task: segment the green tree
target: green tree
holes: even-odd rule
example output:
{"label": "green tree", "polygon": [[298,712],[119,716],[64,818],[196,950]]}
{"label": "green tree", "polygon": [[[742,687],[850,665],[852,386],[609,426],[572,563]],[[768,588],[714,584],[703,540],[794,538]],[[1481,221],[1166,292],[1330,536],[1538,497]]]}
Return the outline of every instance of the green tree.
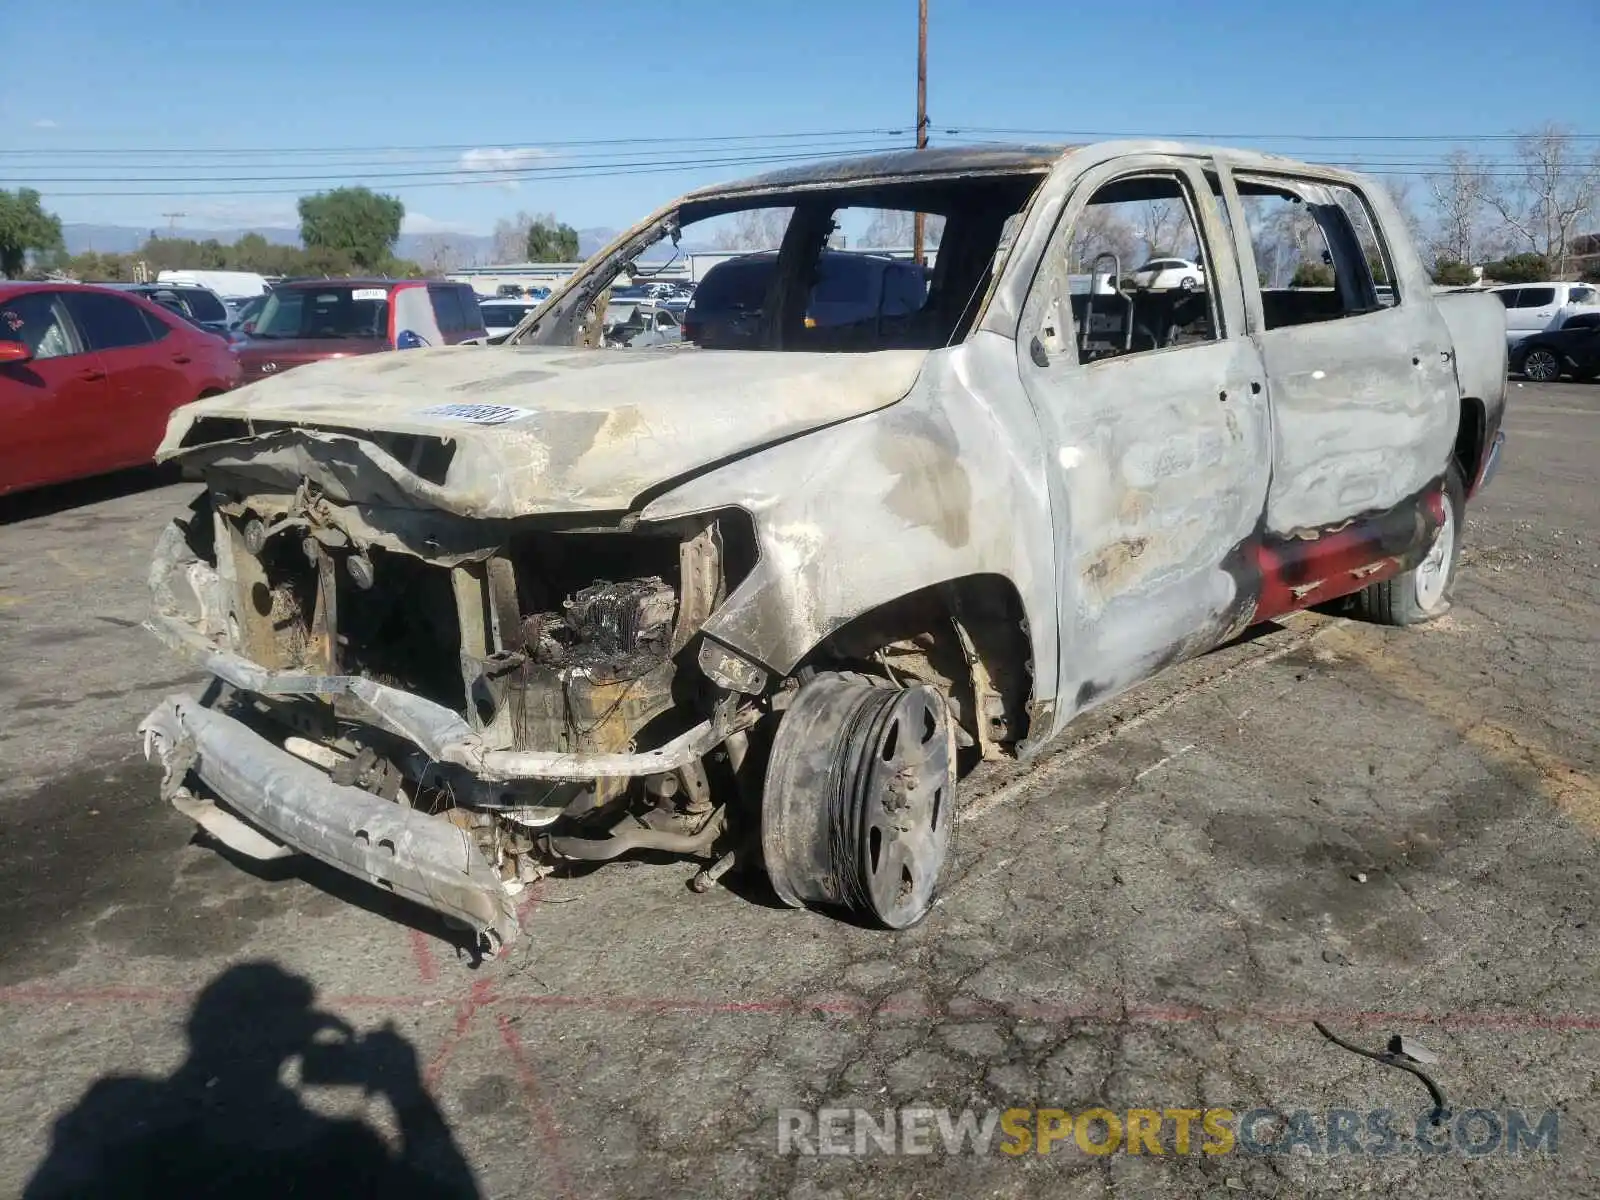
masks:
{"label": "green tree", "polygon": [[558,222],[552,213],[533,219],[528,228],[526,243],[526,259],[531,262],[575,262],[579,260],[579,239],[576,230],[568,224]]}
{"label": "green tree", "polygon": [[24,269],[28,250],[47,252],[59,249],[63,244],[60,222],[56,216],[43,210],[40,203],[40,194],[34,189],[22,188],[13,193],[0,188],[0,276],[17,278]]}
{"label": "green tree", "polygon": [[66,260],[63,269],[73,278],[85,281],[130,282],[134,279],[134,266],[138,255],[85,251]]}
{"label": "green tree", "polygon": [[1512,255],[1504,259],[1486,264],[1483,271],[1486,277],[1497,282],[1512,283],[1539,282],[1551,278],[1550,263],[1544,255],[1530,252]]}
{"label": "green tree", "polygon": [[1290,286],[1294,288],[1321,288],[1332,287],[1336,281],[1333,268],[1325,264],[1308,262],[1302,262],[1296,268],[1290,281]]}
{"label": "green tree", "polygon": [[1433,281],[1442,286],[1458,287],[1473,285],[1476,281],[1476,276],[1471,267],[1464,263],[1449,259],[1441,258],[1436,262],[1432,275]]}
{"label": "green tree", "polygon": [[345,255],[353,266],[362,270],[376,270],[390,257],[399,235],[405,207],[397,197],[372,192],[367,187],[346,187],[302,197],[298,204],[302,241],[308,251],[324,251]]}

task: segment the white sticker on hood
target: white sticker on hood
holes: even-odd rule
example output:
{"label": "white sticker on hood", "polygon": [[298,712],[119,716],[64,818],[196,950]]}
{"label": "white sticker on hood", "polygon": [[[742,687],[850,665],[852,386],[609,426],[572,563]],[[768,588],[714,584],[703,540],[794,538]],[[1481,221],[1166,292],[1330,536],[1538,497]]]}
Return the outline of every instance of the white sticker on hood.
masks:
{"label": "white sticker on hood", "polygon": [[480,425],[497,425],[533,415],[531,410],[513,406],[493,404],[449,403],[429,407],[418,411],[417,416],[453,420],[458,420]]}

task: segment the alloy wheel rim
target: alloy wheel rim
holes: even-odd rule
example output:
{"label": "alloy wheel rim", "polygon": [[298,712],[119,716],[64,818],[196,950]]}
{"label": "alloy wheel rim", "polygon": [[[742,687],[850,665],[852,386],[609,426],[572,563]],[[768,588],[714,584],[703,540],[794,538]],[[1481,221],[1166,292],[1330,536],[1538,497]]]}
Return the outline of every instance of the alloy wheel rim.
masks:
{"label": "alloy wheel rim", "polygon": [[1443,597],[1453,561],[1455,532],[1453,506],[1446,497],[1443,520],[1427,555],[1417,570],[1415,578],[1416,602],[1425,612],[1437,607]]}

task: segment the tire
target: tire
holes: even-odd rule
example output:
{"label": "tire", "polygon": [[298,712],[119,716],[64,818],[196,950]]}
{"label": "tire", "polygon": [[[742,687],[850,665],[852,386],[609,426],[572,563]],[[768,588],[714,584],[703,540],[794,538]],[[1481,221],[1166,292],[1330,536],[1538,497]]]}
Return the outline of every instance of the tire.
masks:
{"label": "tire", "polygon": [[801,686],[778,725],[770,754],[762,803],[762,853],[769,877],[779,898],[791,907],[816,906],[841,910],[863,923],[900,930],[919,923],[933,906],[954,826],[956,760],[954,730],[943,695],[926,685],[898,689],[857,675],[819,674]]}
{"label": "tire", "polygon": [[1458,469],[1452,464],[1445,478],[1445,517],[1422,563],[1389,579],[1372,584],[1357,595],[1357,609],[1366,618],[1381,624],[1404,626],[1422,623],[1443,615],[1450,607],[1450,596],[1460,559],[1461,533],[1464,523],[1464,489]]}
{"label": "tire", "polygon": [[1524,356],[1522,373],[1529,381],[1543,383],[1557,382],[1562,374],[1562,367],[1559,357],[1550,349],[1539,346],[1528,350]]}

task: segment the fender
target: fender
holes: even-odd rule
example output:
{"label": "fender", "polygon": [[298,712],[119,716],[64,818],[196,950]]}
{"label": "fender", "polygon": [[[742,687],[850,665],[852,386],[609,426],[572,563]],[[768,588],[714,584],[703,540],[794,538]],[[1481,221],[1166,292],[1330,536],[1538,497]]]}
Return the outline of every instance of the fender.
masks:
{"label": "fender", "polygon": [[1033,647],[1035,702],[1054,702],[1057,683],[1057,632],[1051,516],[1036,418],[1016,376],[1012,340],[983,333],[964,345],[932,353],[908,395],[896,404],[756,453],[702,474],[651,501],[639,515],[648,522],[735,508],[750,514],[758,546],[758,562],[704,626],[704,632],[781,675],[789,672],[828,635],[864,612],[924,588],[966,576],[995,574],[1010,581],[1021,600]]}

